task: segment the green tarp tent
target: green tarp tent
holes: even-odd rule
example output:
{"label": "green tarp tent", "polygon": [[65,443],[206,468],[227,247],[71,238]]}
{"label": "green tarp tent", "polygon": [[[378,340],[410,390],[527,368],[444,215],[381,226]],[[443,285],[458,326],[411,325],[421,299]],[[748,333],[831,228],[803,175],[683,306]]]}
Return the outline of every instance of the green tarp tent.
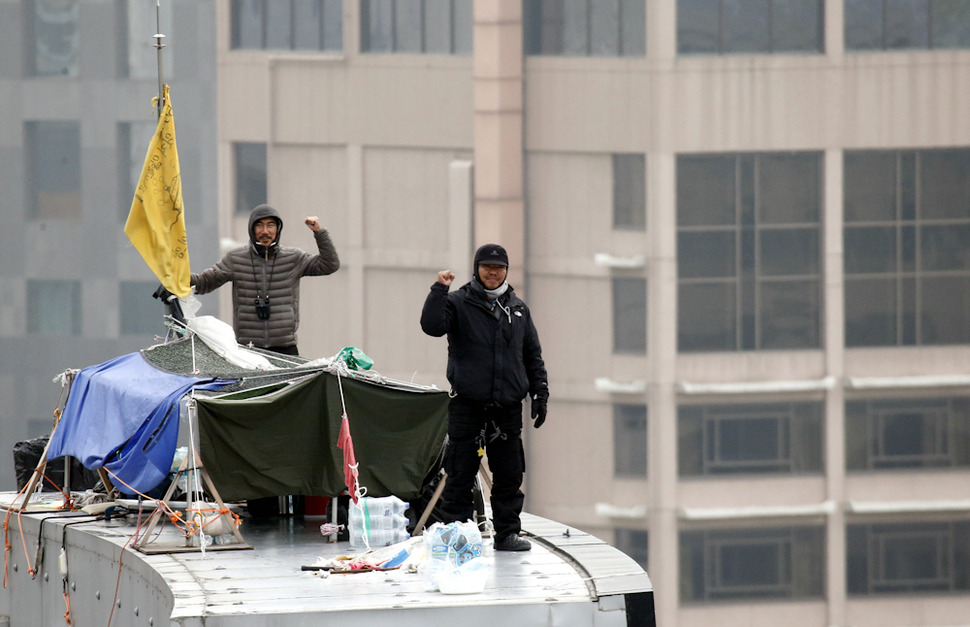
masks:
{"label": "green tarp tent", "polygon": [[[201,459],[222,498],[231,501],[287,494],[336,497],[344,490],[343,450],[336,448],[344,409],[336,373],[320,372],[303,379],[271,387],[269,392],[231,395],[220,398],[198,396],[198,416]],[[448,393],[440,391],[410,391],[341,376],[344,400],[359,471],[359,484],[367,489],[367,496],[395,495],[407,501],[419,495],[424,479],[440,453],[447,430]]]}

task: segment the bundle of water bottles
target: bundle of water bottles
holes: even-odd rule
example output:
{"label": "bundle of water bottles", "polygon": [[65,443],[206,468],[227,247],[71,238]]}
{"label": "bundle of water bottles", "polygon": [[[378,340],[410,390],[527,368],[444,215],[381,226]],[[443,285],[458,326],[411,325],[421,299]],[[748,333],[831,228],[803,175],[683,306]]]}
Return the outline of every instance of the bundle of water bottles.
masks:
{"label": "bundle of water bottles", "polygon": [[410,505],[395,496],[379,497],[360,497],[357,503],[350,503],[348,515],[349,536],[351,547],[355,549],[364,549],[388,546],[408,539],[407,525],[409,521],[405,512]]}
{"label": "bundle of water bottles", "polygon": [[447,594],[460,594],[482,592],[488,574],[482,557],[483,545],[481,533],[476,524],[471,521],[465,522],[435,523],[423,533],[426,557],[417,570],[425,579],[428,590],[438,590]]}

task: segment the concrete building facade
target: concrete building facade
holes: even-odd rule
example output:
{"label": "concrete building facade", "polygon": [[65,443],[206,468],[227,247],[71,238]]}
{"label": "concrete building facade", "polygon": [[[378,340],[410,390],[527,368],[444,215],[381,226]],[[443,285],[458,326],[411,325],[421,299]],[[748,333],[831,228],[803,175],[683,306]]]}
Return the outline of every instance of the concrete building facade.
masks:
{"label": "concrete building facade", "polygon": [[151,296],[159,283],[122,232],[156,121],[152,98],[158,95],[158,67],[154,36],[160,16],[166,47],[163,52],[163,73],[172,90],[192,264],[203,267],[215,261],[218,247],[216,187],[215,4],[178,0],[163,3],[157,17],[154,0],[1,0],[0,9],[0,183],[8,238],[7,259],[0,266],[0,399],[0,437],[7,461],[0,465],[0,486],[5,490],[15,489],[14,466],[9,456],[16,442],[49,434],[62,391],[51,379],[68,369],[80,369],[150,345],[165,335],[164,308]]}
{"label": "concrete building facade", "polygon": [[[311,246],[301,220],[316,214],[332,234],[343,264],[338,274],[304,281],[299,345],[306,356],[331,356],[347,345],[362,348],[384,375],[445,387],[445,341],[422,335],[417,317],[437,270],[450,267],[465,282],[476,244],[497,240],[510,250],[510,281],[530,304],[542,338],[552,394],[547,425],[527,432],[527,509],[606,538],[645,564],[656,587],[658,625],[965,626],[970,612],[970,152],[970,11],[965,2],[650,0],[216,0],[189,5],[214,12],[217,98],[194,103],[215,108],[218,172],[214,175],[220,237],[245,241],[245,217],[254,204],[269,202],[285,217],[284,245]],[[21,302],[63,299],[23,279],[79,277],[84,265],[63,257],[82,234],[56,215],[71,196],[57,181],[82,180],[82,211],[113,204],[103,186],[85,186],[98,173],[84,166],[24,195],[24,236],[0,276],[15,299],[1,306],[5,353],[45,345],[35,329],[57,328],[58,318],[33,327]],[[114,104],[117,72],[101,62],[115,49],[82,55],[77,78],[29,77],[23,44],[0,59],[2,103],[15,102],[17,124],[0,126],[0,150],[16,164],[36,134],[111,150],[115,145],[82,118],[80,131],[33,122],[69,120],[89,90],[72,86],[90,72],[107,72],[92,96]],[[22,40],[26,16],[50,3],[0,2],[0,42]],[[115,2],[79,1],[81,23],[113,23]],[[81,307],[96,311],[116,282],[91,284],[85,278]],[[86,315],[79,334],[102,348],[113,333]],[[3,376],[4,396],[36,384],[37,372]],[[183,148],[186,89],[174,92],[184,171],[192,168]],[[29,172],[3,168],[2,188],[20,190]],[[123,245],[121,208],[108,219],[119,252],[135,255]],[[189,219],[192,254],[213,223]],[[223,319],[231,319],[227,289],[213,303]],[[41,150],[37,173],[60,163]],[[207,180],[212,163],[198,156],[199,180]],[[126,112],[141,106],[145,97],[125,95]],[[93,246],[88,277],[105,257]],[[41,71],[56,72],[60,55],[51,54]],[[119,278],[142,264],[117,262]],[[58,336],[44,350],[62,350]]]}
{"label": "concrete building facade", "polygon": [[[318,213],[334,237],[344,265],[336,276],[306,283],[300,346],[315,355],[331,355],[347,344],[363,348],[386,375],[444,386],[445,342],[422,336],[416,321],[437,269],[451,268],[468,281],[471,250],[488,240],[504,243],[511,253],[511,281],[532,307],[544,345],[552,393],[548,426],[527,432],[527,508],[608,538],[646,564],[656,587],[659,625],[963,625],[970,613],[968,533],[970,522],[968,274],[970,187],[970,15],[960,3],[803,2],[585,1],[319,1],[312,12],[286,20],[263,2],[218,2],[220,213],[234,238],[244,236],[247,151],[255,150],[265,169],[265,196],[293,222]],[[306,23],[312,14],[318,36],[307,44]]]}

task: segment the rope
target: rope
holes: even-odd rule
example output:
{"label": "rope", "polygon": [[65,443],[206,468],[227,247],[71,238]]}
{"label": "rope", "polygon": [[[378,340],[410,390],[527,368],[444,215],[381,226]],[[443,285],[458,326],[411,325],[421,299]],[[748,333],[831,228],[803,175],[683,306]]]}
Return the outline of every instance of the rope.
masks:
{"label": "rope", "polygon": [[[335,356],[332,361],[333,365],[333,371],[337,378],[338,388],[340,395],[342,410],[342,420],[348,419],[345,398],[342,386],[341,376],[349,376],[349,368],[344,360]],[[346,486],[353,492],[353,501],[350,506],[358,508],[363,515],[363,507],[361,499],[366,495],[367,491],[366,487],[361,487],[358,480],[359,476],[358,472],[359,462],[349,466],[353,480],[354,486]],[[371,549],[369,542],[369,533],[365,527],[362,534],[362,538],[367,550]],[[362,520],[364,520],[366,525],[366,519],[362,515]]]}

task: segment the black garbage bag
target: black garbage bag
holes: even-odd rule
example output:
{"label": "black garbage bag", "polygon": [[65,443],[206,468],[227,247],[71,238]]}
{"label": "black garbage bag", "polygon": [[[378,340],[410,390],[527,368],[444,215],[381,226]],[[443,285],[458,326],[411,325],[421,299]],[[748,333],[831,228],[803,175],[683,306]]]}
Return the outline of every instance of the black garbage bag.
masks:
{"label": "black garbage bag", "polygon": [[[69,460],[71,472],[71,490],[80,491],[93,488],[100,481],[97,472],[86,468],[75,458],[67,456],[47,461],[44,470],[45,477],[41,491],[54,491],[64,487],[64,480],[65,460]],[[17,442],[13,448],[13,453],[18,492],[28,484],[49,440],[49,436],[44,436],[33,439]]]}

